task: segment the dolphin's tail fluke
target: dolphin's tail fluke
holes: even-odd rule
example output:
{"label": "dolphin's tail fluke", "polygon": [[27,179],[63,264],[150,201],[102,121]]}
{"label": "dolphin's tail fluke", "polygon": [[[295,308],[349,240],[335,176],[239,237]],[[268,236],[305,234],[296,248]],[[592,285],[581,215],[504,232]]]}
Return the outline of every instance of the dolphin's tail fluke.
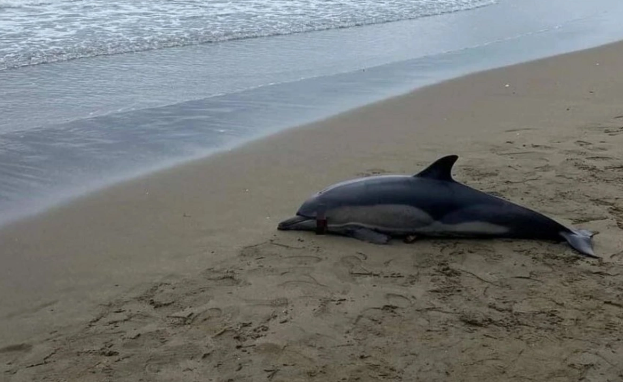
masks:
{"label": "dolphin's tail fluke", "polygon": [[598,258],[594,253],[592,245],[592,238],[595,234],[593,232],[585,230],[580,230],[570,229],[569,232],[561,232],[561,236],[575,249],[579,252],[589,257]]}

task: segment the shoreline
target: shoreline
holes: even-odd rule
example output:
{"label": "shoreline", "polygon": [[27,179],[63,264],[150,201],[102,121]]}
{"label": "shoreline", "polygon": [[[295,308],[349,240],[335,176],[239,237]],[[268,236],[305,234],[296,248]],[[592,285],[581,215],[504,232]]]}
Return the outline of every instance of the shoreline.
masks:
{"label": "shoreline", "polygon": [[[241,356],[253,364],[240,372],[248,377],[267,365],[267,355],[281,346],[294,346],[303,359],[281,352],[278,357],[312,368],[307,358],[326,364],[323,379],[342,375],[330,365],[333,356],[348,366],[343,372],[357,373],[366,363],[356,353],[339,355],[332,340],[312,335],[335,336],[349,329],[351,334],[345,341],[373,358],[394,378],[400,366],[389,359],[408,348],[394,331],[373,339],[374,319],[411,329],[442,344],[429,355],[440,362],[443,350],[452,352],[450,337],[435,337],[425,331],[427,326],[400,309],[411,307],[429,309],[427,298],[443,311],[459,310],[456,315],[427,316],[427,325],[467,339],[475,326],[493,337],[487,345],[502,359],[510,359],[521,350],[521,338],[513,338],[506,352],[501,346],[501,326],[504,304],[523,298],[511,311],[546,312],[556,308],[558,323],[587,318],[570,312],[593,309],[605,325],[623,328],[618,315],[605,305],[593,306],[572,296],[583,288],[595,301],[616,301],[616,288],[603,289],[606,283],[623,278],[613,274],[622,269],[618,188],[623,181],[617,171],[620,167],[623,84],[617,73],[623,61],[622,42],[456,78],[248,143],[235,149],[107,188],[0,229],[0,242],[8,265],[0,274],[3,305],[0,318],[6,325],[0,350],[24,342],[29,346],[0,352],[1,370],[24,380],[39,373],[64,370],[66,376],[77,376],[86,364],[70,361],[69,353],[102,345],[100,337],[113,344],[115,355],[94,354],[84,358],[110,366],[122,381],[121,367],[133,377],[144,372],[133,370],[123,356],[136,360],[147,355],[129,345],[138,338],[147,341],[154,325],[168,333],[166,343],[151,350],[169,353],[163,377],[184,378],[182,362],[190,362],[197,372],[220,362],[226,366],[221,376],[239,376],[236,364],[225,360],[233,352],[224,341],[238,341],[218,332],[240,322],[253,322],[252,328],[268,327],[254,340],[252,333],[237,329],[257,349]],[[280,219],[291,215],[308,194],[341,179],[380,173],[414,173],[440,156],[457,153],[456,180],[527,205],[566,224],[598,230],[594,246],[604,263],[585,261],[561,244],[511,241],[459,242],[436,241],[376,247],[342,238],[278,233],[275,226]],[[529,336],[553,329],[557,343],[543,369],[529,363],[539,355],[530,351],[524,365],[538,379],[587,339],[569,343],[536,313]],[[201,322],[208,322],[214,351],[201,362],[204,349],[187,337]],[[165,318],[195,307],[192,314],[206,319],[190,322],[190,332],[164,323]],[[192,343],[192,357],[170,355],[177,340]],[[429,292],[436,288],[470,290],[471,305],[459,309],[462,292]],[[483,283],[514,287],[482,299]],[[484,362],[467,374],[473,379],[499,369]],[[589,372],[614,373],[603,361],[590,359],[596,364]],[[545,289],[556,302],[531,301]],[[465,361],[476,361],[482,355],[470,347]],[[368,316],[371,308],[393,306],[378,316]],[[286,322],[257,321],[276,314]],[[281,371],[280,378],[299,376],[295,370]],[[123,331],[122,339],[110,337],[112,328]],[[391,270],[403,275],[397,278],[372,276],[376,274],[392,275]],[[575,376],[572,366],[564,365],[566,376]],[[486,303],[496,304],[501,310],[489,311]],[[527,278],[538,279],[533,283],[514,284]],[[42,359],[46,362],[35,368],[26,367]],[[390,258],[394,265],[384,265],[384,258]],[[426,340],[415,351],[425,351]],[[382,337],[394,342],[382,346]],[[335,306],[332,299],[347,301]],[[137,329],[142,337],[131,338]],[[610,337],[607,343],[619,350]]]}
{"label": "shoreline", "polygon": [[[8,95],[0,98],[0,112],[7,116],[0,124],[0,168],[1,178],[0,225],[40,212],[48,207],[129,179],[181,163],[291,127],[314,121],[438,82],[485,70],[600,45],[623,38],[623,30],[615,16],[621,5],[605,0],[597,8],[578,3],[568,8],[559,0],[544,5],[535,0],[503,0],[498,5],[444,16],[357,28],[263,39],[254,43],[237,43],[181,49],[74,62],[1,75]],[[499,21],[516,10],[513,4],[519,2],[535,5],[509,25]],[[54,102],[43,102],[46,94],[58,94]],[[38,92],[23,92],[33,83],[37,84]],[[299,55],[300,47],[306,47],[313,55]],[[472,25],[489,25],[490,32]],[[97,89],[89,85],[97,78]],[[196,77],[210,80],[193,81]]]}
{"label": "shoreline", "polygon": [[[389,90],[385,98],[377,99],[360,104],[356,102],[348,108],[343,110],[339,108],[331,112],[326,117],[313,118],[306,122],[277,128],[272,131],[254,134],[249,138],[236,142],[231,142],[224,145],[202,150],[205,154],[193,154],[182,158],[170,159],[154,166],[148,167],[142,170],[134,170],[121,174],[101,183],[95,182],[90,182],[79,191],[75,191],[65,196],[52,196],[53,203],[49,204],[44,198],[39,202],[33,204],[41,204],[46,207],[35,207],[23,212],[7,211],[10,217],[7,221],[0,220],[0,231],[9,226],[34,219],[49,212],[65,207],[75,202],[115,187],[143,178],[157,175],[193,163],[208,160],[212,157],[227,154],[240,148],[271,137],[293,129],[302,128],[306,126],[321,124],[343,114],[348,114],[375,104],[406,96],[412,93],[472,75],[478,75],[486,72],[504,69],[527,63],[550,59],[589,50],[610,46],[619,42],[609,42],[594,47],[557,54],[533,60],[523,61],[509,65],[484,69],[433,82],[429,79],[412,90],[393,92]],[[384,64],[378,67],[367,68],[368,71],[395,64]],[[453,54],[458,52],[449,52]],[[311,79],[302,79],[306,81]]]}

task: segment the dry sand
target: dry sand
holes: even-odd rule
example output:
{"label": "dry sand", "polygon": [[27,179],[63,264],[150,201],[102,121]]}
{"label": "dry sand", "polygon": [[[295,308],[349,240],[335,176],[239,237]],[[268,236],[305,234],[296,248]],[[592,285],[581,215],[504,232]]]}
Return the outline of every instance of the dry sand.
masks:
{"label": "dry sand", "polygon": [[[0,271],[0,379],[15,381],[236,381],[619,381],[623,379],[623,192],[623,43],[465,77],[279,134],[214,157],[122,184],[0,231],[3,267]],[[383,173],[415,173],[436,158],[451,152],[461,156],[454,170],[457,180],[540,211],[564,223],[597,231],[595,251],[604,261],[584,259],[565,244],[504,240],[428,240],[379,246],[340,237],[276,231],[276,222],[293,214],[301,201],[314,191],[341,179]]]}

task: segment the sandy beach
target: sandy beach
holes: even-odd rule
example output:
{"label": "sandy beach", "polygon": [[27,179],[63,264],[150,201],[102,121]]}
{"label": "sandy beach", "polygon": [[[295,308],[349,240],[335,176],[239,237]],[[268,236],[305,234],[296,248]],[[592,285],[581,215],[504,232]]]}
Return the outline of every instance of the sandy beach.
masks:
{"label": "sandy beach", "polygon": [[[106,189],[2,229],[0,237],[4,265],[0,273],[0,381],[414,381],[618,381],[623,379],[623,234],[623,76],[623,43],[616,44],[467,76],[274,135],[243,147]],[[378,246],[346,238],[276,230],[277,222],[294,214],[300,203],[312,193],[335,182],[354,177],[389,173],[412,174],[446,153],[460,155],[454,174],[458,181],[540,211],[562,223],[599,232],[594,241],[599,261],[582,257],[564,243],[505,240],[427,240]]]}

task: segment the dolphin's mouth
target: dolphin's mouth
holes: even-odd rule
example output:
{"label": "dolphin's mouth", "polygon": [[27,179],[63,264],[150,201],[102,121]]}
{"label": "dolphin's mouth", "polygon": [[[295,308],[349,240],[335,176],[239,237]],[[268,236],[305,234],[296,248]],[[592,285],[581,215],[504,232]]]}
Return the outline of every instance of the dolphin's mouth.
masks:
{"label": "dolphin's mouth", "polygon": [[315,219],[307,217],[301,216],[294,216],[294,217],[287,219],[283,221],[278,224],[278,230],[302,230],[309,229],[307,226]]}

